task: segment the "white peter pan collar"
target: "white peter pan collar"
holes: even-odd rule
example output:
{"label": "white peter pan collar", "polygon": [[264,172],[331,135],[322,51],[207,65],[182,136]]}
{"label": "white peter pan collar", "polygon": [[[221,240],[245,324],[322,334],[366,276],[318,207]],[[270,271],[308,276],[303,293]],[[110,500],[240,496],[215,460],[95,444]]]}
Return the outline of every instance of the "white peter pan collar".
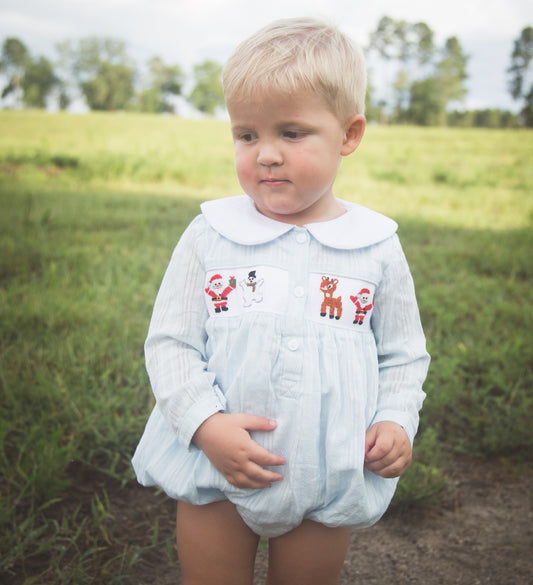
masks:
{"label": "white peter pan collar", "polygon": [[[257,210],[251,198],[246,195],[219,199],[202,203],[201,208],[204,217],[212,228],[226,238],[238,244],[249,245],[263,244],[277,238],[293,229],[302,229],[290,224],[276,221],[265,216]],[[346,213],[330,221],[308,224],[303,227],[323,245],[339,249],[354,249],[366,247],[384,240],[394,234],[398,227],[395,221],[377,212],[357,204],[338,199],[341,205],[346,209]]]}

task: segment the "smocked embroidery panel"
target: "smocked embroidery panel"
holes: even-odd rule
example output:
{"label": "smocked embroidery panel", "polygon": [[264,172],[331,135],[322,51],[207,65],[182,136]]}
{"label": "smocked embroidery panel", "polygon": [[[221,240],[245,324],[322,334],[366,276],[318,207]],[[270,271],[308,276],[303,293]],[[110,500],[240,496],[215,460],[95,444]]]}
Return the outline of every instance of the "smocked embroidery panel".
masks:
{"label": "smocked embroidery panel", "polygon": [[[251,311],[269,312],[282,315],[286,313],[289,293],[289,272],[270,266],[251,266],[243,268],[212,270],[206,273],[205,298],[210,316],[224,315],[231,316],[241,315]],[[305,316],[309,320],[338,327],[363,331],[370,330],[370,319],[374,305],[375,285],[368,281],[329,274],[310,273],[307,288],[299,286],[291,293],[300,298],[306,297]]]}
{"label": "smocked embroidery panel", "polygon": [[257,311],[281,314],[285,313],[287,305],[288,284],[289,276],[287,271],[269,266],[252,266],[250,267],[209,271],[206,275],[205,294],[205,299],[210,316],[222,315],[226,314],[230,316],[239,315],[252,311]]}
{"label": "smocked embroidery panel", "polygon": [[348,329],[357,329],[363,331],[370,330],[370,319],[374,306],[375,285],[364,280],[313,272],[309,277],[309,284],[308,299],[306,309],[306,317],[313,321],[323,323],[328,322],[332,325]]}

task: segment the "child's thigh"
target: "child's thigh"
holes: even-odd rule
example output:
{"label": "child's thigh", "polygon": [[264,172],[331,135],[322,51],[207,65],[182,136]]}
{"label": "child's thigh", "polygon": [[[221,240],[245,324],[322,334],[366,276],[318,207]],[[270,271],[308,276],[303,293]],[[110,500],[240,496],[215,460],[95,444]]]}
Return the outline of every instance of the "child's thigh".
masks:
{"label": "child's thigh", "polygon": [[251,585],[253,581],[254,565],[259,538],[243,521],[232,503],[226,500],[201,506],[178,502],[177,513],[177,545],[183,585]]}
{"label": "child's thigh", "polygon": [[271,539],[269,545],[269,571],[266,585],[337,585],[350,541],[351,530],[347,528],[330,528],[318,523],[309,520],[305,520],[300,526],[288,533],[276,538]]}

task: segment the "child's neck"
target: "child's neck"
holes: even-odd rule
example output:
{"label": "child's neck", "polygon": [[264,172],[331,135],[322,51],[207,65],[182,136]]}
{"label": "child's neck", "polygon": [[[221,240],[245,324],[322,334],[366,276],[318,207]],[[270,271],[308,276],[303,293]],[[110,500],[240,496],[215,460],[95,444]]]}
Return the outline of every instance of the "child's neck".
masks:
{"label": "child's neck", "polygon": [[337,198],[332,197],[330,201],[324,202],[318,201],[312,206],[298,213],[285,215],[280,213],[273,213],[262,209],[255,204],[255,206],[259,213],[277,221],[294,225],[301,227],[308,224],[325,222],[334,220],[344,214],[347,211]]}

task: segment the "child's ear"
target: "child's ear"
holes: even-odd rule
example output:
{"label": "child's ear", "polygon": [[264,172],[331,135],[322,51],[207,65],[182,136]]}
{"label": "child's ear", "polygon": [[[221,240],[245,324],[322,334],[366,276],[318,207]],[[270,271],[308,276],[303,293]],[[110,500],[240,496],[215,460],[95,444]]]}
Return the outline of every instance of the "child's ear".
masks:
{"label": "child's ear", "polygon": [[362,115],[355,115],[349,121],[341,151],[341,156],[346,156],[354,152],[359,145],[363,137],[366,126],[366,118]]}

